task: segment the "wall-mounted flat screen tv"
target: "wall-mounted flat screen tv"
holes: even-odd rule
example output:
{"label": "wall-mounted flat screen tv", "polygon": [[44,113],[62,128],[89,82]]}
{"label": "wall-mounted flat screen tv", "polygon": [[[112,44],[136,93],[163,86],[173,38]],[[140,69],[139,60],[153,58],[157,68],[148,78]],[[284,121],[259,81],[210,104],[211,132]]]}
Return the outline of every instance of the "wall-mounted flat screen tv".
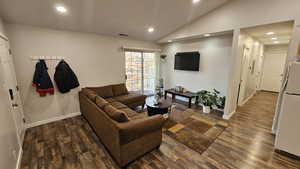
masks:
{"label": "wall-mounted flat screen tv", "polygon": [[180,53],[176,53],[175,58],[175,62],[174,69],[177,70],[197,71],[199,71],[200,57],[200,53],[198,52],[182,52]]}

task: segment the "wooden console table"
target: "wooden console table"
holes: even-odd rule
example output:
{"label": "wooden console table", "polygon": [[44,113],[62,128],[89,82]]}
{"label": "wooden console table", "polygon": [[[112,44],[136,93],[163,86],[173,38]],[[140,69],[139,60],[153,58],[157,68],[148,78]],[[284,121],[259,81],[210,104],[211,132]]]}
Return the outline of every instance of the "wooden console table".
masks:
{"label": "wooden console table", "polygon": [[169,90],[165,90],[165,94],[164,96],[166,100],[167,98],[167,94],[171,94],[172,96],[172,100],[174,100],[176,96],[179,96],[184,97],[189,99],[188,106],[190,109],[191,107],[193,97],[194,98],[196,98],[196,103],[198,100],[198,95],[196,93],[188,92],[179,92],[174,90],[176,89],[167,89]]}

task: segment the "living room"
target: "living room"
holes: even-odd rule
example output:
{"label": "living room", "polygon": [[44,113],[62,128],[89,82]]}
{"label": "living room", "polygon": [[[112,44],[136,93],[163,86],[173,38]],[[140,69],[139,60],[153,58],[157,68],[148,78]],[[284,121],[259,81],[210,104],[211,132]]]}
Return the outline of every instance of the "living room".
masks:
{"label": "living room", "polygon": [[[220,1],[194,0],[184,2],[177,0],[173,2],[151,1],[100,1],[80,2],[75,0],[51,1],[40,2],[35,0],[21,2],[16,0],[1,0],[0,5],[1,86],[1,115],[0,168],[172,168],[300,168],[300,161],[284,154],[275,152],[277,149],[271,126],[276,109],[276,104],[281,102],[282,92],[276,93],[257,91],[242,107],[238,107],[242,42],[240,38],[246,28],[289,21],[293,22],[292,33],[287,46],[287,64],[297,60],[300,37],[298,1],[292,0],[288,2],[276,1],[224,0]],[[72,69],[80,86],[62,93],[55,78],[62,60]],[[46,63],[45,69],[52,83],[51,91],[41,98],[39,85],[32,87],[33,77],[40,63]],[[193,67],[194,71],[183,70],[176,66],[177,55],[193,52],[197,64]],[[168,89],[173,89],[167,96],[165,100],[163,96]],[[212,110],[206,112],[205,104]],[[296,156],[297,152],[285,151]],[[203,94],[203,90],[211,92]],[[286,63],[284,71],[288,68]],[[67,78],[60,81],[66,82]]]}

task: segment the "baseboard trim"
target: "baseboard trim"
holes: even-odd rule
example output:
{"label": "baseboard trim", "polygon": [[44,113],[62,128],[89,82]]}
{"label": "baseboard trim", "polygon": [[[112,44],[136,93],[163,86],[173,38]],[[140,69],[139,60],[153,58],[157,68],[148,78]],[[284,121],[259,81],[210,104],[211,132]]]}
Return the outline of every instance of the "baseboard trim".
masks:
{"label": "baseboard trim", "polygon": [[21,165],[22,158],[23,152],[23,150],[21,146],[18,154],[18,157],[16,165],[16,169],[20,169]]}
{"label": "baseboard trim", "polygon": [[273,93],[278,94],[280,92],[274,91],[263,90],[259,90],[262,92]]}
{"label": "baseboard trim", "polygon": [[244,102],[240,105],[238,106],[242,106],[246,104],[256,93],[256,91],[254,92],[246,99],[244,100],[246,101],[242,101]]}
{"label": "baseboard trim", "polygon": [[38,126],[49,123],[61,120],[68,118],[69,118],[81,115],[81,112],[74,112],[76,113],[72,113],[68,114],[55,117],[48,119],[35,122],[28,124],[25,125],[25,127],[26,129]]}
{"label": "baseboard trim", "polygon": [[226,120],[229,120],[236,112],[237,111],[233,111],[229,114],[223,114],[223,117],[222,118]]}

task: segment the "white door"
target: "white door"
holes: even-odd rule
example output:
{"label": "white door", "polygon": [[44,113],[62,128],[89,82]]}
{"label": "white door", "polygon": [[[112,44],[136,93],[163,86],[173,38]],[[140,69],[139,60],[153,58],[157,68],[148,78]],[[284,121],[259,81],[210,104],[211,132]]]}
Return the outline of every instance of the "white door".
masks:
{"label": "white door", "polygon": [[3,68],[4,82],[4,86],[9,96],[10,104],[10,109],[13,114],[17,131],[19,142],[21,144],[24,133],[24,128],[25,130],[24,123],[23,109],[22,105],[16,78],[14,66],[13,62],[13,58],[9,51],[9,47],[8,42],[2,39],[0,39],[0,57],[1,65]]}
{"label": "white door", "polygon": [[261,89],[266,91],[279,92],[281,87],[285,62],[287,53],[282,52],[269,52],[265,53],[265,59],[264,63],[262,80]]}
{"label": "white door", "polygon": [[0,135],[1,156],[0,161],[0,168],[2,169],[15,168],[16,161],[17,161],[18,152],[21,147],[21,145],[19,141],[14,119],[11,111],[9,99],[9,94],[8,96],[7,90],[4,84],[4,77],[3,68],[1,64],[0,65],[0,126],[1,130]]}

